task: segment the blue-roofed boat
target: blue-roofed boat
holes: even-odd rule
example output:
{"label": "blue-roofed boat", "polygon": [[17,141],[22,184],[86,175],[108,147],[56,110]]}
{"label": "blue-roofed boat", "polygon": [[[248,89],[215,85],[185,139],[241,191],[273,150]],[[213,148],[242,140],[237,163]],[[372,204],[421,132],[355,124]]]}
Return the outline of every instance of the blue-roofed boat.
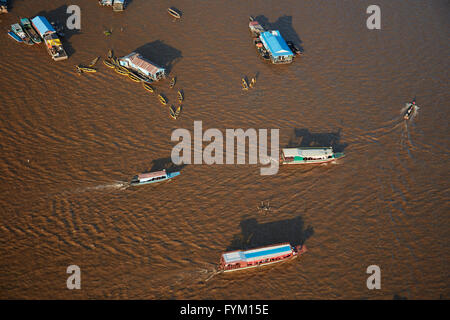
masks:
{"label": "blue-roofed boat", "polygon": [[281,262],[295,258],[303,254],[307,249],[305,245],[293,247],[288,243],[283,243],[281,244],[274,245],[248,250],[244,251],[240,250],[228,252],[222,254],[218,270],[224,272],[228,272],[253,268],[264,266]]}
{"label": "blue-roofed boat", "polygon": [[8,35],[13,39],[18,42],[22,42],[22,40],[19,36],[14,33],[15,32],[10,31],[9,33],[8,31]]}
{"label": "blue-roofed boat", "polygon": [[264,32],[260,35],[260,39],[263,45],[268,52],[272,63],[277,64],[284,64],[293,62],[294,55],[284,39],[283,38],[278,30],[272,30]]}
{"label": "blue-roofed boat", "polygon": [[168,173],[165,169],[161,171],[152,172],[148,173],[144,173],[134,176],[130,183],[131,186],[143,185],[146,184],[160,182],[164,181],[169,180],[181,174],[179,173],[181,172],[172,172]]}
{"label": "blue-roofed boat", "polygon": [[63,60],[68,58],[67,54],[64,49],[55,29],[48,21],[45,17],[41,16],[37,16],[30,20],[33,26],[38,33],[44,41],[46,48],[52,59],[56,61]]}
{"label": "blue-roofed boat", "polygon": [[294,55],[300,55],[300,50],[290,41],[286,42],[278,30],[267,30],[256,20],[252,17],[250,17],[249,28],[253,38],[253,42],[258,52],[263,59],[270,61],[274,64],[287,64],[293,62]]}

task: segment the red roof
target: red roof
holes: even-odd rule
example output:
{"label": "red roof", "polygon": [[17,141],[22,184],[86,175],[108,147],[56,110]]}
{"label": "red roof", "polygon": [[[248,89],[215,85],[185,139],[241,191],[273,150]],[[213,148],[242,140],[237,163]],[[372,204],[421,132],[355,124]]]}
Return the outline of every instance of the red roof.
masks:
{"label": "red roof", "polygon": [[161,68],[142,57],[140,54],[136,53],[130,56],[129,57],[130,61],[137,66],[145,70],[151,74],[156,74],[159,70],[160,72]]}

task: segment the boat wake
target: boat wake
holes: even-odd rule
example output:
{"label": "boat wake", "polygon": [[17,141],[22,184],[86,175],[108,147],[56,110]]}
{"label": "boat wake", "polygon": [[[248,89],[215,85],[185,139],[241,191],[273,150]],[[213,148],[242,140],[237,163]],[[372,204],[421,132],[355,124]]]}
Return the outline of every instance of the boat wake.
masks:
{"label": "boat wake", "polygon": [[121,181],[117,181],[117,182],[99,185],[90,187],[80,188],[75,190],[74,192],[79,193],[90,191],[99,191],[118,190],[124,190],[128,188],[130,184],[128,183],[130,182]]}

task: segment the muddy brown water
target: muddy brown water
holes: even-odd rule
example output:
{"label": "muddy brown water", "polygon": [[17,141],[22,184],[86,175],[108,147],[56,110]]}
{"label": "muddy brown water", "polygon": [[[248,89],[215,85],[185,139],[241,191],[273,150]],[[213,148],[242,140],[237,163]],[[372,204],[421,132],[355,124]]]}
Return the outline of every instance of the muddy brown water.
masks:
{"label": "muddy brown water", "polygon": [[[14,1],[11,13],[0,16],[0,78],[0,179],[0,298],[195,299],[391,299],[395,297],[434,299],[449,298],[449,240],[448,107],[449,5],[447,1],[378,1],[382,11],[382,30],[367,30],[366,24],[368,1],[261,1],[243,2],[207,1],[131,1],[124,13],[97,6],[97,1],[71,1],[81,7],[81,31],[67,33],[64,43],[70,56],[65,62],[53,62],[41,44],[30,47],[12,41],[5,32],[21,16],[33,17],[39,13],[64,22],[67,2],[62,0]],[[136,173],[164,167],[175,143],[169,140],[174,128],[193,129],[193,120],[203,120],[203,128],[280,128],[280,146],[331,144],[347,153],[345,158],[332,165],[282,167],[275,176],[261,176],[257,165],[188,165],[182,168],[181,175],[169,183],[130,189],[120,187]],[[171,91],[167,80],[154,86],[169,98],[169,105],[176,102],[176,89],[183,89],[186,97],[179,120],[170,119],[167,108],[140,85],[98,63],[98,73],[77,76],[73,66],[105,55],[111,47],[119,57],[137,49],[149,59],[168,67],[171,76],[177,76],[177,86]],[[306,243],[310,251],[299,259],[261,269],[216,276],[205,282],[224,251],[241,247],[254,247],[286,241],[292,244]],[[248,29],[248,15],[255,15],[303,48],[305,54],[291,65],[275,66],[260,61],[251,42]],[[66,268],[73,263],[81,267],[81,290],[66,289]],[[368,290],[366,268],[373,264],[381,267],[382,290]],[[399,110],[415,95],[420,109],[417,118],[405,124]],[[241,77],[258,75],[256,87],[245,93],[241,88]],[[173,5],[183,12],[182,20],[174,22],[165,10]],[[273,210],[263,215],[256,209],[261,201],[270,201]],[[113,30],[109,37],[102,31]]]}

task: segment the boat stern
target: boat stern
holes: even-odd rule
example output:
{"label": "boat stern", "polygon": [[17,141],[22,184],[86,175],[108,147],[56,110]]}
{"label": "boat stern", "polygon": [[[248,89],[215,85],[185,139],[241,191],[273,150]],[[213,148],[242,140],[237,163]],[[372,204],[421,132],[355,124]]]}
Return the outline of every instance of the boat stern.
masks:
{"label": "boat stern", "polygon": [[171,173],[167,173],[167,178],[170,179],[175,177],[181,174],[179,173],[181,172],[169,172]]}

